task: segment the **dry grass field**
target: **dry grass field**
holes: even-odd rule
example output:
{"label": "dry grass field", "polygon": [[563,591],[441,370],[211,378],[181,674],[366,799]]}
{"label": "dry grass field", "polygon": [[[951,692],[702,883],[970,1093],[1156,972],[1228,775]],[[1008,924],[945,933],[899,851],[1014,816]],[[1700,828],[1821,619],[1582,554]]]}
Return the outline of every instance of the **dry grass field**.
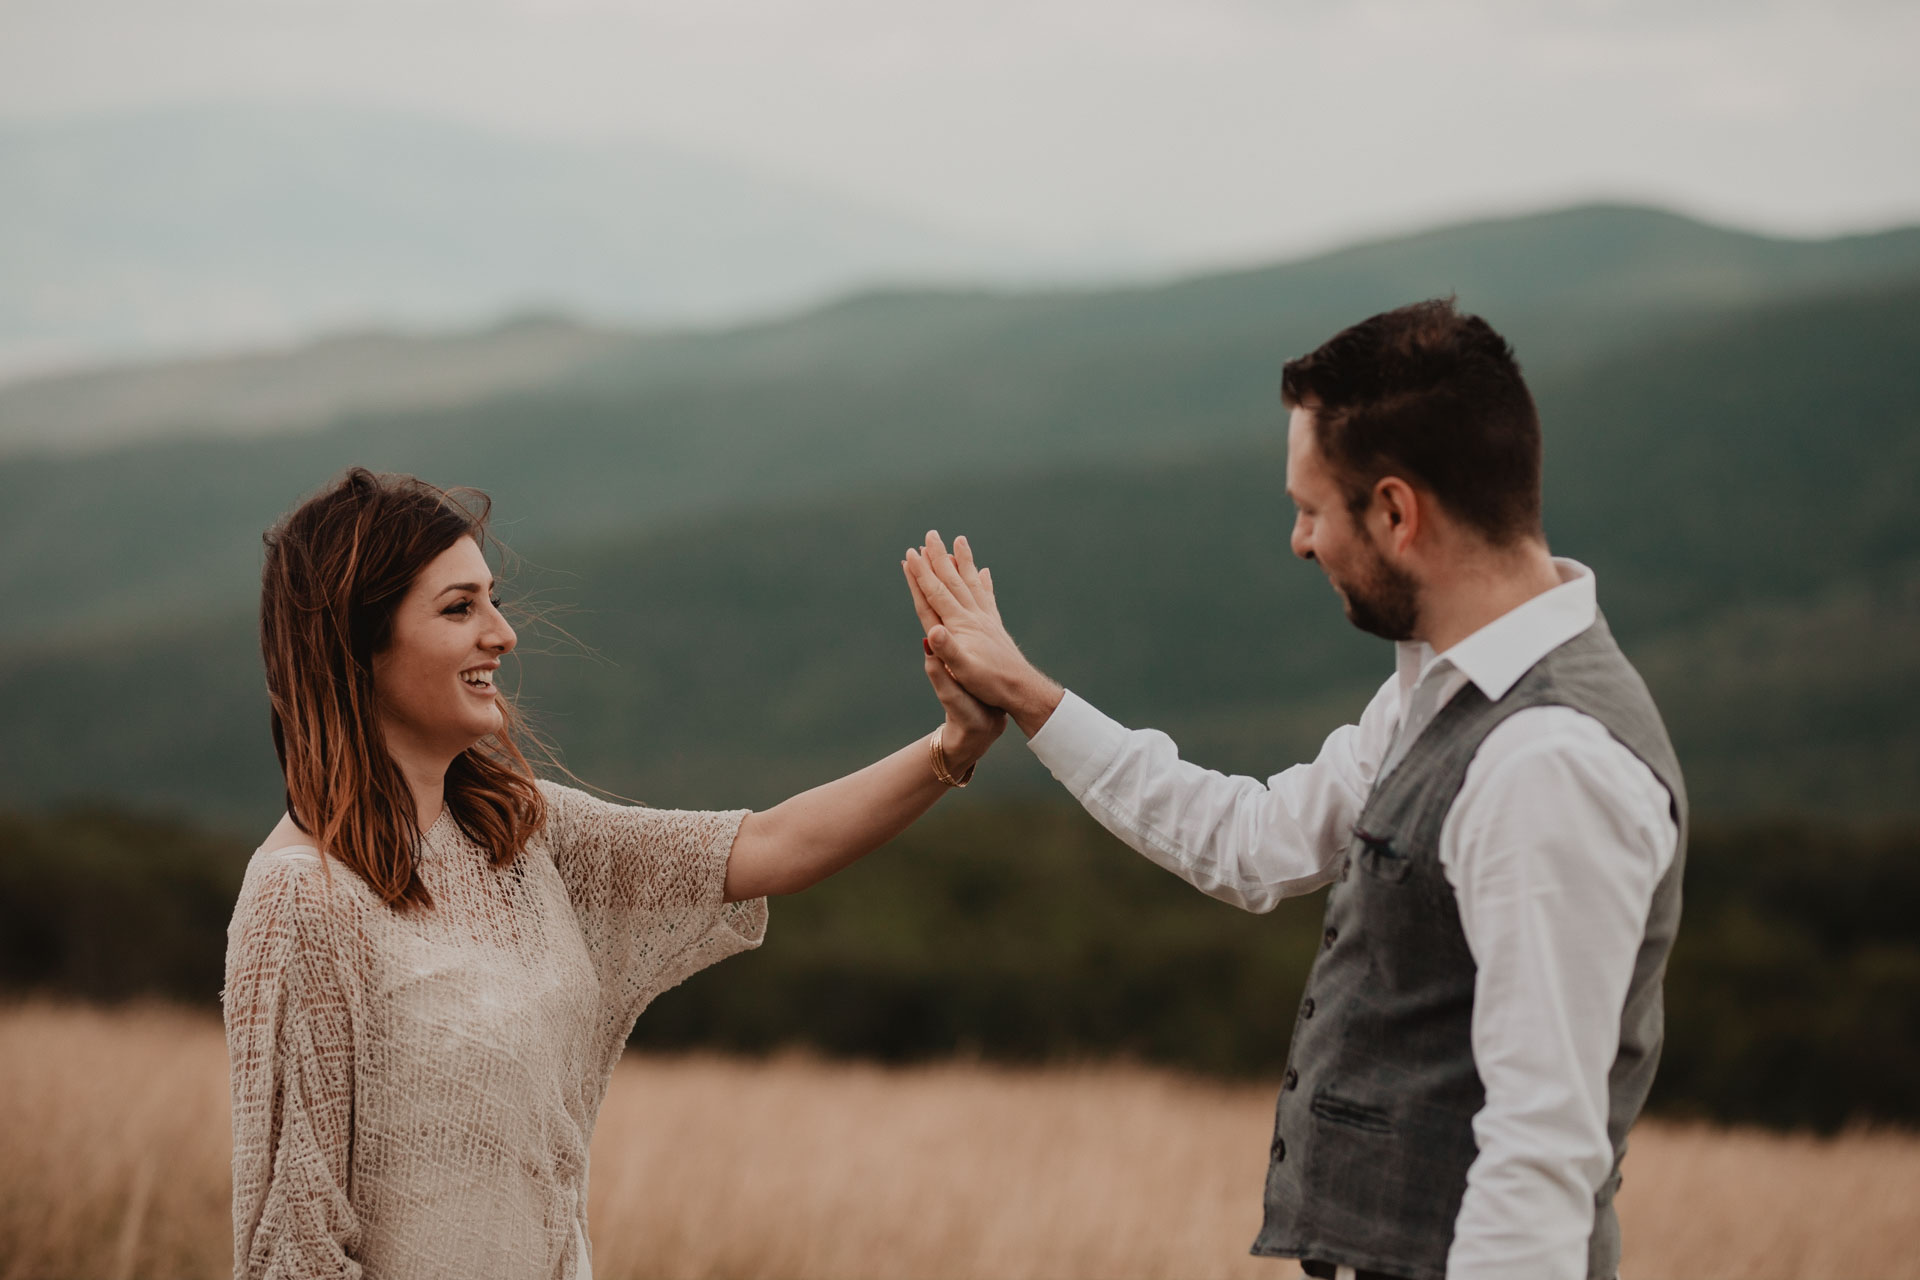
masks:
{"label": "dry grass field", "polygon": [[[681,1277],[886,1278],[1241,1277],[1288,1280],[1295,1268],[1245,1255],[1255,1229],[1272,1089],[1207,1084],[1151,1070],[1114,1067],[1017,1071],[958,1064],[896,1071],[792,1059],[770,1061],[629,1058],[617,1073],[594,1146],[592,1217],[598,1280]],[[205,1015],[160,1008],[113,1011],[25,1003],[0,1008],[0,1278],[219,1276],[228,1270],[226,1076],[219,1025]],[[1833,1141],[1649,1124],[1637,1131],[1623,1196],[1628,1280],[1920,1278],[1920,1136],[1858,1132]]]}

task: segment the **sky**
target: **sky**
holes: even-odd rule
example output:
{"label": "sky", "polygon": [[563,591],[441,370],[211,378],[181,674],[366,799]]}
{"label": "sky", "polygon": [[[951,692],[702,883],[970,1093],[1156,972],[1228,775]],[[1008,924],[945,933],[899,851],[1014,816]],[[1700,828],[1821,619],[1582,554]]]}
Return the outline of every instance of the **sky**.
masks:
{"label": "sky", "polygon": [[184,103],[331,103],[416,110],[536,138],[658,140],[805,180],[938,226],[1031,246],[1114,246],[1167,265],[1249,262],[1472,215],[1526,211],[1592,198],[1657,203],[1724,222],[1796,235],[1874,229],[1920,218],[1920,2],[1880,0],[947,0],[0,0],[0,120],[40,119]]}

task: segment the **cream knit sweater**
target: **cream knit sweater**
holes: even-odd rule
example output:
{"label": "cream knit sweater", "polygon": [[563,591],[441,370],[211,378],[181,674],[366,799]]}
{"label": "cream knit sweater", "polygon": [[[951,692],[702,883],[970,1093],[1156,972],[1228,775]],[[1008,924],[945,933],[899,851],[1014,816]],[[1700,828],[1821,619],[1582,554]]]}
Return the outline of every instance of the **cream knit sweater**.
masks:
{"label": "cream knit sweater", "polygon": [[544,781],[549,821],[510,868],[495,869],[446,812],[421,839],[419,867],[435,906],[403,915],[387,906],[350,870],[303,846],[255,853],[230,925],[223,1000],[231,1068],[235,1277],[582,1278],[590,1275],[586,1214],[589,1139],[612,1072],[636,1017],[655,995],[707,965],[760,943],[766,923],[765,899],[723,904],[726,860],[745,812],[686,812],[616,805]]}

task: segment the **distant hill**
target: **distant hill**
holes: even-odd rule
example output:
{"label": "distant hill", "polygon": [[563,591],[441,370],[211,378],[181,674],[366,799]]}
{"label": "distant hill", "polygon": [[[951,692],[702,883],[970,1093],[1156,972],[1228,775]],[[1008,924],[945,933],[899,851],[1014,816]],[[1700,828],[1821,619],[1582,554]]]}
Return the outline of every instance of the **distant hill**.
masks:
{"label": "distant hill", "polygon": [[[555,617],[598,656],[585,657],[532,626],[522,663],[526,701],[583,778],[662,804],[763,804],[907,740],[935,722],[896,565],[903,548],[929,526],[969,533],[998,573],[1005,610],[1034,658],[1116,716],[1169,729],[1205,764],[1263,774],[1313,751],[1328,728],[1355,712],[1391,667],[1387,647],[1348,628],[1320,574],[1290,557],[1278,432],[1259,441],[1042,467],[988,481],[963,461],[949,477],[900,463],[921,478],[749,510],[712,512],[652,531],[523,544],[533,560],[512,593],[575,606]],[[1909,511],[1920,467],[1920,283],[1889,291],[1778,304],[1536,383],[1548,430],[1548,521],[1555,547],[1596,567],[1608,616],[1665,707],[1702,814],[1830,813],[1856,818],[1920,813],[1920,527]],[[0,804],[32,803],[88,790],[262,827],[278,807],[249,611],[244,604],[170,633],[146,632],[14,657],[0,676],[11,731],[0,745]],[[1042,787],[1044,777],[1017,746],[991,761],[986,787]]]}
{"label": "distant hill", "polygon": [[71,454],[166,437],[266,436],[320,428],[349,415],[431,408],[463,403],[563,377],[601,354],[634,341],[632,333],[593,327],[558,316],[527,315],[475,332],[423,335],[376,331],[344,334],[279,351],[147,363],[41,377],[0,387],[0,456],[27,452]]}
{"label": "distant hill", "polygon": [[186,619],[252,595],[259,533],[275,516],[350,462],[415,472],[445,483],[476,483],[496,493],[509,539],[526,545],[667,527],[703,513],[872,491],[914,479],[934,455],[983,484],[1054,467],[1144,461],[1249,446],[1276,436],[1278,365],[1350,321],[1410,298],[1452,291],[1512,336],[1535,383],[1544,387],[1668,336],[1709,332],[1767,303],[1920,278],[1920,230],[1820,242],[1773,241],[1645,210],[1605,207],[1467,225],[1282,266],[1158,286],[1075,293],[892,293],[867,295],[791,319],[711,334],[663,335],[632,341],[529,387],[429,409],[350,412],[325,431],[254,440],[165,440],[85,458],[19,458],[0,463],[0,636],[17,647]]}
{"label": "distant hill", "polygon": [[1065,259],[928,226],[788,179],[653,144],[576,145],[516,138],[408,114],[338,108],[207,106],[0,127],[0,343],[0,362],[63,354],[200,350],[286,341],[320,329],[382,325],[458,325],[530,306],[559,307],[613,319],[680,322],[755,314],[878,281],[1026,277],[1070,265]]}

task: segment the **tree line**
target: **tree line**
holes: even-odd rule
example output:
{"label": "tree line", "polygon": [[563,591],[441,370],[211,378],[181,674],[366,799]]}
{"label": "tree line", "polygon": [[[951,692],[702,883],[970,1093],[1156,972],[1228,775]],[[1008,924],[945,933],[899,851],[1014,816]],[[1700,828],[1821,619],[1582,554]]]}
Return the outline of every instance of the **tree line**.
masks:
{"label": "tree line", "polygon": [[[964,798],[915,827],[880,853],[807,894],[773,903],[767,944],[667,992],[640,1018],[631,1043],[649,1049],[705,1048],[754,1054],[797,1045],[828,1054],[902,1062],[964,1054],[1013,1063],[1123,1057],[1227,1077],[1274,1077],[1284,1062],[1297,1001],[1320,934],[1318,894],[1256,917],[1203,897],[1129,851],[1070,804]],[[1668,1044],[1651,1107],[1663,1114],[1829,1131],[1854,1121],[1920,1124],[1920,919],[1920,824],[1864,827],[1782,820],[1700,823],[1690,845],[1684,922],[1666,980]],[[211,1007],[218,1003],[228,920],[250,846],[180,820],[79,806],[48,813],[0,815],[0,988],[106,1002],[155,996]]]}

